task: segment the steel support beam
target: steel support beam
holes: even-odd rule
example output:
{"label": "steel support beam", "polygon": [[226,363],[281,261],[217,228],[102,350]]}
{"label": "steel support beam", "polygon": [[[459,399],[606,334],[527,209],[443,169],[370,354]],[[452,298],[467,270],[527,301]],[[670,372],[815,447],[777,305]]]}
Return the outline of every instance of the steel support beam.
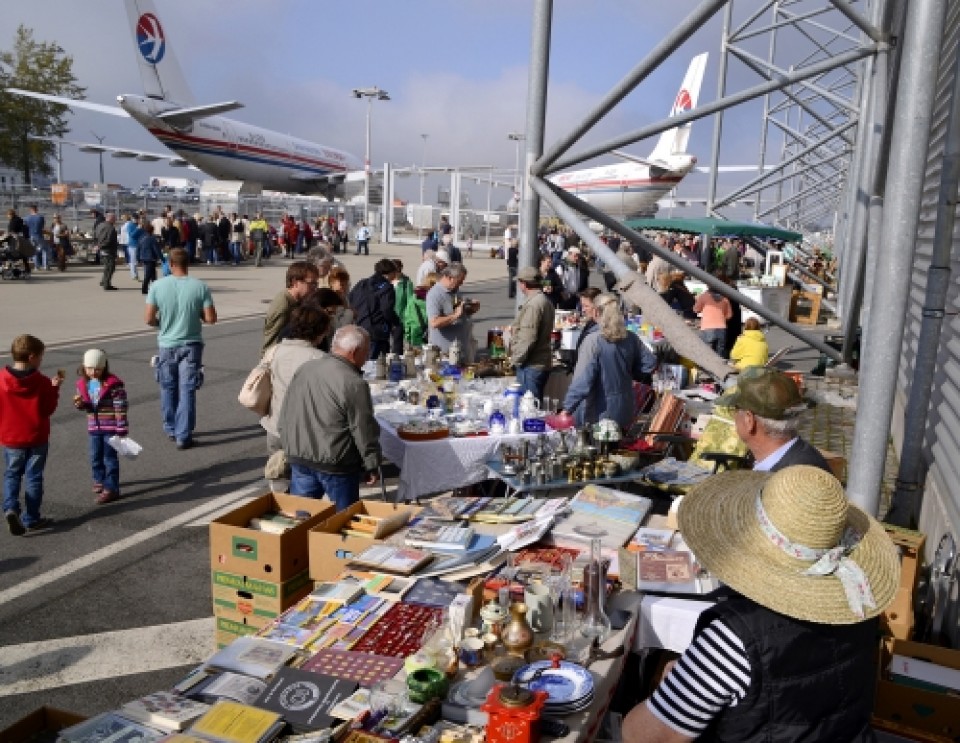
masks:
{"label": "steel support beam", "polygon": [[855,445],[849,467],[847,492],[850,500],[870,514],[877,515],[884,463],[889,436],[903,336],[935,95],[942,29],[948,0],[929,0],[909,4],[904,32],[898,98],[893,118],[891,140],[898,144],[890,150],[880,244],[869,330],[862,347],[859,398],[854,435]]}
{"label": "steel support beam", "polygon": [[[543,152],[550,54],[550,44],[552,29],[553,0],[535,0],[532,26],[531,55],[528,77],[528,86],[525,137],[525,157],[522,183],[523,187],[519,224],[519,244],[518,261],[520,267],[537,266],[536,256],[540,209],[539,195],[529,186],[530,173],[533,165]],[[518,291],[518,305],[521,299]]]}

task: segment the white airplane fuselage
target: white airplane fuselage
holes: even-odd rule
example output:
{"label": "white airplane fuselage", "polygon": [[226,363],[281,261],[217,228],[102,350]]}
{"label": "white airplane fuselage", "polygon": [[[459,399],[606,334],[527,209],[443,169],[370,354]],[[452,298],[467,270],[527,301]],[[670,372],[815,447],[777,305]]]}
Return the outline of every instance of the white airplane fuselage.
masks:
{"label": "white airplane fuselage", "polygon": [[695,166],[697,158],[691,155],[675,154],[669,157],[662,168],[653,168],[635,163],[618,163],[559,174],[550,178],[552,182],[593,206],[618,219],[654,216],[657,210],[657,202],[676,186]]}
{"label": "white airplane fuselage", "polygon": [[296,193],[317,193],[317,184],[309,179],[335,176],[362,169],[362,161],[348,153],[331,147],[300,139],[220,116],[207,116],[180,128],[158,118],[156,114],[177,108],[176,104],[135,94],[118,96],[118,104],[132,117],[168,148],[205,173],[220,180],[253,181],[267,189]]}

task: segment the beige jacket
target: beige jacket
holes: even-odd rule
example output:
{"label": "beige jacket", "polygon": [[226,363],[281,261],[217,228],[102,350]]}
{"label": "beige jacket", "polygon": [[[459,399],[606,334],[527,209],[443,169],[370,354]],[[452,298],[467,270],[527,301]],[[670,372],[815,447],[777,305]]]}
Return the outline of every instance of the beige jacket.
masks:
{"label": "beige jacket", "polygon": [[273,348],[273,355],[270,363],[272,392],[270,413],[261,419],[261,425],[271,435],[278,436],[277,423],[287,389],[295,373],[302,365],[308,361],[325,357],[327,354],[311,345],[309,341],[285,339]]}
{"label": "beige jacket", "polygon": [[542,291],[537,291],[526,299],[520,308],[512,330],[511,351],[511,361],[517,367],[530,367],[548,369],[552,366],[551,337],[554,324],[554,306]]}

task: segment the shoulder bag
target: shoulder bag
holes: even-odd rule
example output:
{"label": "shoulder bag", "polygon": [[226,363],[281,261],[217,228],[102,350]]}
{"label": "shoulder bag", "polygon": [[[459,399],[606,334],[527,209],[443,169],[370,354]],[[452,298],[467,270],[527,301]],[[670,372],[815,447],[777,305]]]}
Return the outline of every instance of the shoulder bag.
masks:
{"label": "shoulder bag", "polygon": [[261,360],[250,372],[244,382],[238,397],[238,401],[241,405],[263,417],[270,414],[272,393],[271,364],[277,346],[272,346],[265,354]]}

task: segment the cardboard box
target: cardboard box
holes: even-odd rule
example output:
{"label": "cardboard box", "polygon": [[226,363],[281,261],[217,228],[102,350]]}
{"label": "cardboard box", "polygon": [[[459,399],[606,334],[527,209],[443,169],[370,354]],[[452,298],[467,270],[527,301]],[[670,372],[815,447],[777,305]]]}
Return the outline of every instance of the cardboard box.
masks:
{"label": "cardboard box", "polygon": [[[211,566],[214,571],[225,571],[266,581],[283,582],[307,570],[309,561],[308,531],[335,512],[335,505],[327,499],[315,499],[272,493],[268,493],[212,521],[210,527]],[[313,515],[301,524],[282,534],[277,534],[246,528],[251,519],[277,509],[289,512],[306,511]]]}
{"label": "cardboard box", "polygon": [[901,555],[901,572],[900,585],[893,601],[881,615],[881,623],[885,633],[901,640],[908,640],[912,637],[914,628],[914,600],[925,540],[925,535],[920,532],[888,524],[883,524],[885,530],[892,540],[897,545]]}
{"label": "cardboard box", "polygon": [[[340,532],[353,520],[354,515],[366,515],[381,518],[394,524],[405,525],[410,519],[421,511],[421,507],[406,505],[397,505],[376,501],[361,501],[352,505],[348,509],[335,513],[310,530],[309,537],[309,555],[310,577],[316,581],[334,580],[344,570],[351,559],[373,545],[382,542],[381,538],[345,535]],[[381,530],[380,536],[389,536]]]}
{"label": "cardboard box", "polygon": [[[54,733],[84,721],[88,717],[49,706],[43,706],[15,722],[0,732],[0,743],[24,743],[43,733]],[[51,741],[54,736],[48,737]]]}
{"label": "cardboard box", "polygon": [[892,655],[897,654],[945,666],[954,669],[960,669],[960,651],[887,637],[883,642],[881,653],[874,712],[875,717],[922,731],[951,738],[960,736],[960,702],[956,695],[923,689],[890,680],[888,671]]}
{"label": "cardboard box", "polygon": [[283,583],[275,583],[245,576],[221,571],[214,571],[212,577],[212,589],[214,616],[237,616],[262,619],[258,626],[263,626],[263,622],[271,621],[310,592],[313,588],[308,571],[304,571]]}
{"label": "cardboard box", "polygon": [[843,455],[817,447],[817,449],[824,458],[830,468],[831,472],[836,478],[842,482],[846,482],[847,468],[847,461]]}
{"label": "cardboard box", "polygon": [[216,617],[216,627],[215,638],[217,650],[228,645],[239,637],[254,634],[261,628],[247,622],[247,617],[238,616],[238,618]]}

